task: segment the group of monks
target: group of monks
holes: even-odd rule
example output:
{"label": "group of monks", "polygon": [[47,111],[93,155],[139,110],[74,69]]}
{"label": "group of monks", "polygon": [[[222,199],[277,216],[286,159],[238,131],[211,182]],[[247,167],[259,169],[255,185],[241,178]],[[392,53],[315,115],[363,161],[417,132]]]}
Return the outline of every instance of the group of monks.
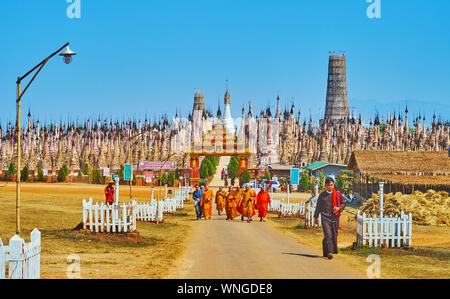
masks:
{"label": "group of monks", "polygon": [[246,217],[249,224],[252,220],[252,218],[256,213],[256,209],[258,212],[258,216],[261,222],[265,221],[265,217],[267,216],[268,208],[271,200],[268,192],[263,187],[258,194],[247,185],[245,188],[246,189],[232,186],[228,187],[228,192],[223,189],[221,186],[214,196],[214,192],[207,185],[201,188],[204,189],[201,198],[201,204],[204,219],[211,219],[213,208],[213,200],[215,200],[217,212],[219,216],[225,210],[227,216],[226,220],[232,220],[240,215],[243,222]]}

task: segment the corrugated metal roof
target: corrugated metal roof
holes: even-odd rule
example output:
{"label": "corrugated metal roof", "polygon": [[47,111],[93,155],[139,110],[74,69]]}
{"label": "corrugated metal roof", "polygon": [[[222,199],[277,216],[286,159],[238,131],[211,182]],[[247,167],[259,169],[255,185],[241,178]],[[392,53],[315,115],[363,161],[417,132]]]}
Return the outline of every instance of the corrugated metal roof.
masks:
{"label": "corrugated metal roof", "polygon": [[341,164],[332,163],[324,162],[314,162],[312,163],[303,167],[306,169],[310,169],[308,170],[314,171],[322,168],[326,166],[333,166],[344,167],[342,168],[347,167],[347,165]]}

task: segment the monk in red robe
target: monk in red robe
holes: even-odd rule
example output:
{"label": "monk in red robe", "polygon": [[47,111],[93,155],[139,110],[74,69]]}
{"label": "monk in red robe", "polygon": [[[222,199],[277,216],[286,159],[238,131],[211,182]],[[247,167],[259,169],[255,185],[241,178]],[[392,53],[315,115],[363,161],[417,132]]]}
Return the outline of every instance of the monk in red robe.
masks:
{"label": "monk in red robe", "polygon": [[266,215],[267,217],[268,207],[271,202],[270,196],[268,192],[263,188],[261,188],[261,190],[258,194],[255,206],[258,211],[258,218],[259,216],[261,222],[266,221],[265,219]]}

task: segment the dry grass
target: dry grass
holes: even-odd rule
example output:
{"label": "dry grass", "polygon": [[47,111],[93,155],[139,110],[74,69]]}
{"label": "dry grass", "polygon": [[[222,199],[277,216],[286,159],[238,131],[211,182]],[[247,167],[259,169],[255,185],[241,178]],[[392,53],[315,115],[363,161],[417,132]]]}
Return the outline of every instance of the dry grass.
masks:
{"label": "dry grass", "polygon": [[[415,224],[424,225],[443,226],[450,227],[450,198],[448,193],[444,191],[437,192],[433,190],[429,190],[425,193],[416,190],[413,194],[391,193],[385,194],[383,208],[384,214],[389,216],[400,215],[401,211],[403,211],[407,214],[411,213]],[[379,213],[380,205],[379,194],[374,193],[371,198],[366,201],[360,208],[361,213],[366,213],[366,215],[376,215]]]}
{"label": "dry grass", "polygon": [[[399,279],[412,278],[450,278],[450,274],[448,270],[450,267],[450,228],[413,225],[413,247],[408,250],[404,249],[382,249],[365,247],[361,248],[354,247],[353,244],[356,240],[356,224],[353,215],[345,211],[341,218],[341,228],[339,232],[338,243],[339,253],[336,257],[365,274],[370,263],[365,260],[371,254],[378,254],[381,259],[381,278],[391,279],[395,278]],[[302,243],[313,247],[322,251],[322,245],[323,233],[321,228],[311,229],[305,229],[304,223],[304,219],[296,218],[279,218],[274,214],[269,214],[268,221],[272,225]],[[356,212],[354,208],[348,208],[349,211]]]}
{"label": "dry grass", "polygon": [[[165,222],[159,225],[148,223],[138,222],[137,228],[141,236],[136,240],[128,240],[124,237],[115,237],[107,239],[92,234],[86,235],[71,230],[81,222],[82,212],[81,207],[82,199],[92,197],[93,201],[104,202],[103,192],[104,186],[65,184],[38,185],[24,184],[21,189],[21,225],[22,229],[21,236],[27,240],[31,231],[36,227],[42,232],[41,278],[66,278],[67,257],[72,254],[78,254],[81,259],[81,278],[161,278],[165,276],[175,260],[182,252],[184,248],[183,242],[190,234],[191,227],[189,223],[192,219],[193,205],[186,205],[184,210],[179,210],[176,214],[165,217]],[[6,244],[15,232],[15,185],[9,185],[4,188],[0,188],[0,199],[4,207],[0,212],[0,236]],[[132,194],[140,202],[150,199],[150,187],[133,187]],[[120,202],[129,202],[129,186],[122,186],[120,193]]]}

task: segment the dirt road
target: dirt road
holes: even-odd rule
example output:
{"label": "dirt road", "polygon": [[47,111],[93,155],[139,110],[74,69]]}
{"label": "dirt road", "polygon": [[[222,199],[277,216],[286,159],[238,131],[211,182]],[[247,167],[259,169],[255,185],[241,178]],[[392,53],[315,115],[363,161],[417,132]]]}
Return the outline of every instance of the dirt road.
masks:
{"label": "dirt road", "polygon": [[323,258],[321,252],[312,248],[300,244],[295,240],[274,229],[267,223],[262,223],[255,220],[251,223],[243,222],[237,218],[232,221],[216,214],[209,220],[194,221],[193,234],[188,243],[186,252],[169,274],[168,278],[197,279],[211,279],[232,278],[265,279],[271,278],[276,279],[285,278],[289,279],[306,278],[364,278],[364,276],[337,260],[328,260]]}

